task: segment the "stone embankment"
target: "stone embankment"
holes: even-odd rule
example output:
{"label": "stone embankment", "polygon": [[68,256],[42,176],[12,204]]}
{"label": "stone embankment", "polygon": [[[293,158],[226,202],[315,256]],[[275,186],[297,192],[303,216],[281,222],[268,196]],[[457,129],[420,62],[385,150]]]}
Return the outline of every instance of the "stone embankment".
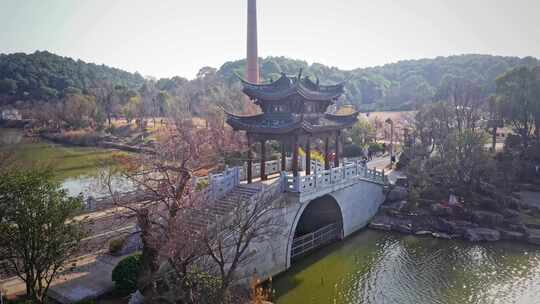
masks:
{"label": "stone embankment", "polygon": [[461,239],[473,242],[504,240],[526,242],[531,244],[540,245],[540,226],[523,224],[520,211],[512,209],[506,209],[501,212],[497,212],[485,210],[468,210],[459,206],[451,206],[439,204],[433,204],[429,210],[423,209],[411,210],[407,202],[408,193],[406,189],[398,186],[393,188],[388,194],[385,202],[381,207],[378,213],[372,220],[369,227],[373,229],[396,232],[421,236],[430,236],[445,239]]}
{"label": "stone embankment", "polygon": [[28,127],[32,125],[33,121],[31,120],[1,120],[0,118],[0,127],[3,128],[16,128],[23,129]]}
{"label": "stone embankment", "polygon": [[89,147],[96,147],[108,149],[115,149],[123,151],[135,153],[153,154],[156,152],[148,145],[134,145],[123,143],[121,139],[110,136],[100,134],[96,132],[88,132],[76,134],[77,135],[62,133],[48,133],[44,132],[39,135],[43,138],[61,144],[78,146]]}

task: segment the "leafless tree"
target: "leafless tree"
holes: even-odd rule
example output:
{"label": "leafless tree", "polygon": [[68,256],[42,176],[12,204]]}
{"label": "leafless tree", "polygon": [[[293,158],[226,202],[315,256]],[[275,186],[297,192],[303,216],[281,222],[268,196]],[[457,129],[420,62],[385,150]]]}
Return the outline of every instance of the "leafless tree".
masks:
{"label": "leafless tree", "polygon": [[[197,126],[190,120],[177,117],[168,123],[158,136],[159,140],[156,146],[155,153],[121,158],[117,160],[121,165],[119,171],[106,174],[103,179],[113,197],[115,205],[126,208],[135,214],[142,243],[142,267],[138,280],[139,289],[150,302],[160,298],[156,284],[162,275],[159,271],[165,263],[181,278],[187,278],[187,273],[194,261],[207,253],[202,242],[203,238],[199,232],[194,231],[187,221],[194,210],[202,208],[207,202],[205,194],[194,190],[193,174],[200,169],[215,165],[223,150],[239,148],[231,141],[230,130],[215,128],[213,123],[206,127]],[[111,181],[114,174],[119,174],[132,183],[144,196],[146,200],[142,203],[135,204],[116,193]],[[192,296],[184,294],[188,298]]]}
{"label": "leafless tree", "polygon": [[275,189],[261,192],[249,200],[244,200],[238,199],[236,206],[229,215],[218,220],[204,235],[204,242],[208,254],[217,266],[219,272],[220,282],[220,288],[219,293],[221,298],[226,298],[230,296],[228,293],[230,287],[238,278],[235,276],[238,269],[251,262],[252,254],[248,251],[252,245],[268,242],[281,233],[281,219],[276,216],[276,209],[280,207],[272,204],[276,194]]}

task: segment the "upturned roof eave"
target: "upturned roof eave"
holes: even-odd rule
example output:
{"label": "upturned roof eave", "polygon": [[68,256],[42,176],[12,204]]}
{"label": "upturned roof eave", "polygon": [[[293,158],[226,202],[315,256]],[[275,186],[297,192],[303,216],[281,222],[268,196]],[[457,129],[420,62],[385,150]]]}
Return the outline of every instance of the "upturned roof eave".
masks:
{"label": "upturned roof eave", "polygon": [[233,129],[238,130],[246,131],[251,133],[270,134],[285,134],[290,133],[296,130],[301,129],[308,133],[317,133],[322,132],[335,131],[348,128],[354,125],[355,121],[351,121],[329,125],[314,125],[304,120],[279,127],[270,127],[262,126],[256,123],[242,122],[241,119],[230,118],[226,121]]}
{"label": "upturned roof eave", "polygon": [[291,97],[297,95],[301,96],[304,100],[308,101],[319,102],[330,102],[337,99],[342,93],[337,93],[329,95],[323,96],[315,96],[315,94],[301,90],[292,90],[275,93],[270,94],[262,92],[254,91],[247,89],[245,89],[242,91],[252,99],[259,100],[263,102],[267,101],[271,102],[276,101],[281,101]]}
{"label": "upturned roof eave", "polygon": [[278,80],[269,83],[261,84],[252,83],[237,75],[243,86],[243,92],[251,98],[263,101],[278,101],[289,97],[295,94],[299,95],[306,100],[311,101],[331,101],[336,99],[344,93],[344,83],[340,83],[335,85],[322,85],[316,84],[307,79],[312,86],[317,86],[315,90],[303,83],[303,80],[299,79],[294,80],[283,74]]}

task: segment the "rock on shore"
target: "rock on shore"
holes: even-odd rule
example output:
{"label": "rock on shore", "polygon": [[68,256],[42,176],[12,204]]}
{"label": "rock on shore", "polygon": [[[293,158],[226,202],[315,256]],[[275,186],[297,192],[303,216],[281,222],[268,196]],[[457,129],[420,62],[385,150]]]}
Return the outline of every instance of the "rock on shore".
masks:
{"label": "rock on shore", "polygon": [[406,200],[408,196],[408,192],[406,188],[399,186],[397,186],[390,190],[391,191],[387,194],[386,201],[387,202],[393,202]]}
{"label": "rock on shore", "polygon": [[519,203],[508,204],[508,208],[496,211],[491,210],[467,209],[458,204],[454,205],[439,203],[434,203],[425,208],[415,208],[412,212],[407,202],[408,194],[406,187],[395,186],[387,193],[386,200],[380,208],[378,213],[369,224],[369,228],[378,230],[399,232],[405,234],[413,234],[419,236],[430,236],[445,239],[462,239],[473,242],[494,241],[502,240],[527,242],[531,244],[540,245],[540,225],[524,224],[522,220],[522,213],[519,209]]}
{"label": "rock on shore", "polygon": [[496,230],[487,228],[470,228],[465,230],[464,237],[467,240],[472,242],[489,241],[496,241],[500,240],[500,232]]}
{"label": "rock on shore", "polygon": [[449,239],[462,239],[473,242],[489,242],[501,240],[512,241],[520,241],[532,244],[540,245],[540,229],[531,229],[521,224],[512,224],[501,214],[493,212],[477,212],[473,218],[478,220],[484,224],[463,220],[450,219],[433,215],[410,215],[402,214],[394,208],[382,208],[378,215],[373,218],[369,225],[371,229],[386,231],[393,231],[405,234],[413,234],[419,236],[431,236],[436,238]]}

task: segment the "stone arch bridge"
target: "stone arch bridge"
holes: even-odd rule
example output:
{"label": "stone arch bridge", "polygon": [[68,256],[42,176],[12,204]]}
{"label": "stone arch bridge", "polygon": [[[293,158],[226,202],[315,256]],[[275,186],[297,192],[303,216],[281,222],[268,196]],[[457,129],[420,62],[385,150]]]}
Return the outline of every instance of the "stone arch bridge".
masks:
{"label": "stone arch bridge", "polygon": [[272,209],[272,216],[278,218],[282,226],[281,233],[264,242],[252,244],[249,252],[251,261],[240,270],[241,276],[247,278],[254,274],[263,278],[273,276],[288,269],[296,260],[324,245],[343,239],[366,226],[384,200],[383,188],[387,182],[384,172],[371,169],[358,161],[350,162],[345,161],[340,167],[322,170],[314,161],[312,175],[295,176],[280,170],[280,163],[267,162],[266,168],[271,168],[269,174],[275,176],[267,181],[248,184],[242,182],[245,176],[245,168],[239,167],[228,169],[221,174],[208,176],[208,197],[215,205],[228,204],[234,201],[233,195],[241,195],[246,199],[257,199],[270,198],[268,203],[278,207]]}

